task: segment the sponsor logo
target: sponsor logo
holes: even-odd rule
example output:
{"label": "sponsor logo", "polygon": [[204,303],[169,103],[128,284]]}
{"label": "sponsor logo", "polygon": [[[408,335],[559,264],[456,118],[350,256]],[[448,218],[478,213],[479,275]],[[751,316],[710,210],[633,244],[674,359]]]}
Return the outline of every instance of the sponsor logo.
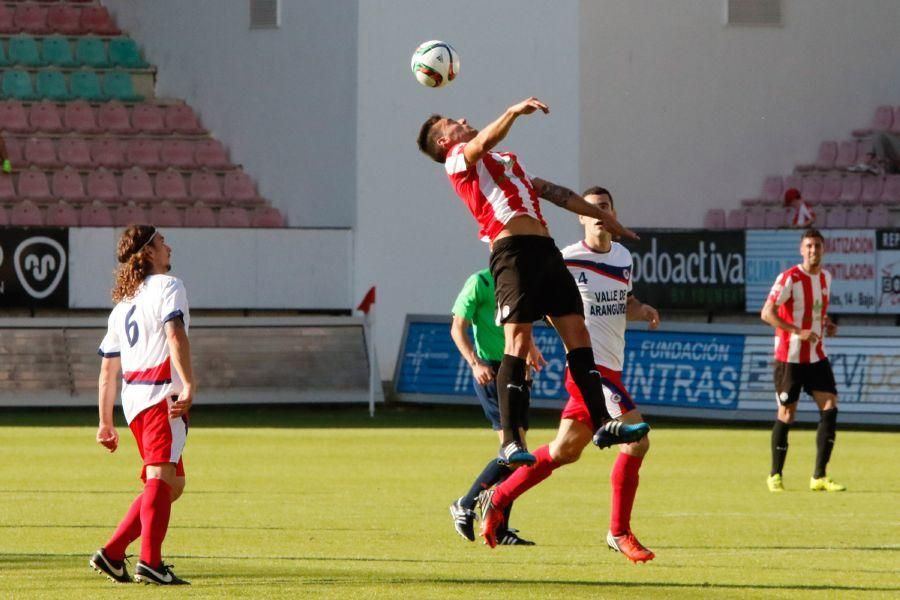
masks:
{"label": "sponsor logo", "polygon": [[53,293],[61,281],[66,269],[66,255],[62,246],[55,240],[41,235],[26,239],[16,247],[13,258],[15,270],[20,283],[29,295],[36,299],[44,299]]}
{"label": "sponsor logo", "polygon": [[635,282],[671,284],[740,284],[744,283],[744,258],[740,252],[726,253],[717,251],[716,243],[712,242],[699,241],[694,251],[686,253],[660,250],[655,236],[651,240],[649,250],[642,255],[636,251],[632,253],[634,264],[632,276]]}

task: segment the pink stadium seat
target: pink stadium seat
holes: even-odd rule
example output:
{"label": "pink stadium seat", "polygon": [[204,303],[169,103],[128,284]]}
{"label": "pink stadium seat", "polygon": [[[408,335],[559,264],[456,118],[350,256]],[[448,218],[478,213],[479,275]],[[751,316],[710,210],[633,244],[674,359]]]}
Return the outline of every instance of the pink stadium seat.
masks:
{"label": "pink stadium seat", "polygon": [[255,208],[251,216],[251,226],[262,228],[280,228],[286,226],[285,219],[278,209],[268,206]]}
{"label": "pink stadium seat", "polygon": [[829,210],[825,222],[825,227],[830,229],[837,228],[842,228],[846,227],[847,219],[847,208],[840,206],[835,206]]}
{"label": "pink stadium seat", "polygon": [[834,167],[836,158],[837,158],[838,148],[837,142],[833,141],[823,141],[820,145],[818,154],[814,164],[814,168],[821,170],[828,170]]}
{"label": "pink stadium seat", "polygon": [[838,204],[840,197],[843,183],[842,178],[835,176],[828,176],[823,181],[823,186],[820,198],[820,203],[827,205]]}
{"label": "pink stadium seat", "polygon": [[741,208],[729,210],[726,221],[726,228],[730,229],[741,230],[746,228],[746,211]]}
{"label": "pink stadium seat", "polygon": [[893,203],[895,204],[900,203],[900,175],[888,175],[885,180],[885,183],[882,195],[882,201],[888,203]]}
{"label": "pink stadium seat", "polygon": [[146,171],[139,167],[131,167],[122,174],[121,193],[125,201],[144,202],[155,201],[155,195],[150,177]]}
{"label": "pink stadium seat", "polygon": [[71,227],[77,227],[79,224],[79,215],[75,208],[64,201],[48,206],[46,212],[46,225],[50,226]]}
{"label": "pink stadium seat", "polygon": [[725,213],[724,209],[718,209],[714,208],[708,210],[705,216],[703,225],[704,229],[723,229],[725,225]]}
{"label": "pink stadium seat", "polygon": [[81,13],[80,7],[67,3],[60,3],[49,8],[47,14],[47,22],[49,28],[58,33],[71,36],[83,35],[87,33],[80,23]]}
{"label": "pink stadium seat", "polygon": [[101,5],[91,5],[83,7],[81,15],[81,26],[85,30],[98,35],[112,36],[121,34],[121,30],[115,26],[111,16],[108,12],[106,8]]}
{"label": "pink stadium seat", "polygon": [[136,132],[131,123],[129,112],[126,106],[117,100],[102,103],[97,113],[98,124],[101,129],[110,133],[125,134],[132,134]]}
{"label": "pink stadium seat", "polygon": [[779,204],[782,202],[783,188],[783,182],[781,176],[768,176],[764,181],[760,198],[763,203],[772,204]]}
{"label": "pink stadium seat", "polygon": [[870,128],[855,130],[851,134],[857,137],[862,137],[870,135],[876,131],[887,131],[892,128],[894,119],[893,109],[890,105],[877,107]]}
{"label": "pink stadium seat", "polygon": [[97,119],[96,114],[93,108],[88,102],[81,100],[66,103],[63,113],[63,122],[66,129],[79,133],[86,134],[94,134],[101,131],[97,123]]}
{"label": "pink stadium seat", "polygon": [[862,181],[862,191],[859,199],[866,204],[874,204],[880,202],[883,194],[885,183],[884,177],[880,176],[865,176]]}
{"label": "pink stadium seat", "polygon": [[61,138],[58,143],[57,150],[60,161],[63,165],[69,165],[73,167],[84,169],[93,167],[93,162],[90,155],[90,147],[87,141],[83,138]]}
{"label": "pink stadium seat", "polygon": [[153,204],[150,210],[149,222],[158,227],[184,227],[184,218],[181,210],[166,201]]}
{"label": "pink stadium seat", "polygon": [[133,224],[137,224],[148,223],[147,212],[133,202],[129,203],[116,208],[113,219],[115,225],[121,227],[127,226]]}
{"label": "pink stadium seat", "polygon": [[147,169],[159,169],[164,166],[160,158],[160,149],[163,142],[153,139],[138,139],[127,140],[126,153],[126,162]]}
{"label": "pink stadium seat", "polygon": [[871,211],[869,213],[865,227],[873,229],[886,228],[890,226],[889,208],[886,205],[880,204],[872,207]]}
{"label": "pink stadium seat", "polygon": [[183,134],[192,135],[197,135],[204,134],[205,132],[192,108],[184,103],[167,106],[165,119],[167,128],[172,131]]}
{"label": "pink stadium seat", "polygon": [[[792,188],[799,190],[801,190],[804,182],[805,177],[798,175],[790,175],[783,178],[783,188],[785,191]],[[783,194],[782,199],[783,201]]]}
{"label": "pink stadium seat", "polygon": [[850,141],[842,141],[839,146],[837,157],[834,163],[835,168],[845,169],[858,163],[858,154],[859,144],[855,139]]}
{"label": "pink stadium seat", "polygon": [[846,227],[851,228],[865,228],[868,218],[868,209],[862,206],[858,205],[851,208],[847,214]]}
{"label": "pink stadium seat", "polygon": [[32,105],[29,114],[29,120],[33,129],[40,132],[57,133],[63,131],[64,127],[60,111],[55,103],[45,100]]}
{"label": "pink stadium seat", "polygon": [[820,200],[824,184],[824,180],[822,177],[813,175],[805,178],[801,190],[802,197],[807,203],[811,204],[818,203]]}
{"label": "pink stadium seat", "polygon": [[134,106],[131,112],[131,123],[134,128],[144,133],[155,134],[169,134],[173,131],[165,125],[165,113],[164,109],[154,104],[146,103],[142,103]]}
{"label": "pink stadium seat", "polygon": [[28,139],[25,143],[24,148],[24,158],[26,163],[30,165],[34,165],[45,168],[55,168],[61,166],[58,158],[53,140],[49,138],[33,138]]}
{"label": "pink stadium seat", "polygon": [[[157,174],[155,183],[156,197],[176,203],[183,203],[188,201],[188,195],[184,180],[180,173],[171,169],[168,169]],[[187,223],[187,214],[185,217]]]}
{"label": "pink stadium seat", "polygon": [[21,168],[24,164],[24,148],[25,140],[21,138],[15,138],[11,137],[5,139],[7,155],[13,166],[13,168]]}
{"label": "pink stadium seat", "polygon": [[0,202],[9,203],[15,201],[17,197],[13,182],[13,176],[6,174],[0,174]]}
{"label": "pink stadium seat", "polygon": [[220,210],[218,218],[218,223],[219,227],[250,227],[251,222],[249,214],[244,208],[238,207],[225,207]]}
{"label": "pink stadium seat", "polygon": [[82,209],[80,217],[80,222],[82,227],[112,227],[114,223],[111,213],[106,205],[96,201]]}
{"label": "pink stadium seat", "polygon": [[5,207],[0,204],[0,226],[5,226],[9,225],[9,215]]}
{"label": "pink stadium seat", "polygon": [[15,33],[18,31],[14,21],[14,10],[8,7],[6,4],[0,3],[0,34],[10,34]]}
{"label": "pink stadium seat", "polygon": [[200,171],[195,171],[190,175],[189,190],[190,196],[207,204],[221,204],[224,200],[217,175],[213,173]]}
{"label": "pink stadium seat", "polygon": [[120,201],[121,196],[118,184],[115,175],[103,167],[88,173],[86,184],[87,195],[95,201],[99,200],[108,203],[115,203]]}
{"label": "pink stadium seat", "polygon": [[193,142],[181,139],[163,140],[160,152],[161,160],[165,165],[181,169],[193,169],[197,166],[194,160],[194,153]]}
{"label": "pink stadium seat", "polygon": [[185,227],[216,227],[216,218],[213,209],[201,203],[197,203],[186,208],[185,212],[184,221]]}
{"label": "pink stadium seat", "polygon": [[766,209],[761,206],[755,206],[749,208],[746,212],[746,229],[761,229],[765,227]]}
{"label": "pink stadium seat", "polygon": [[80,174],[69,166],[54,173],[52,179],[52,187],[53,195],[68,202],[77,203],[83,203],[88,201]]}
{"label": "pink stadium seat", "polygon": [[26,110],[23,104],[16,100],[7,100],[4,102],[0,102],[0,125],[3,131],[19,133],[29,133],[33,131],[33,127],[30,124]]}
{"label": "pink stadium seat", "polygon": [[125,145],[123,141],[115,138],[97,138],[90,141],[92,159],[95,164],[109,168],[120,169],[126,167],[125,152]]}
{"label": "pink stadium seat", "polygon": [[846,203],[854,203],[859,201],[862,191],[862,177],[859,175],[849,175],[844,178],[840,197],[840,201]]}
{"label": "pink stadium seat", "polygon": [[33,201],[25,199],[15,204],[10,211],[9,220],[11,225],[18,226],[40,226],[44,225],[44,217],[42,211]]}
{"label": "pink stadium seat", "polygon": [[226,173],[224,179],[224,196],[228,201],[242,205],[259,205],[263,203],[250,176],[241,170],[234,170]]}
{"label": "pink stadium seat", "polygon": [[764,229],[775,229],[783,227],[787,224],[790,217],[790,211],[780,207],[773,207],[766,210],[764,221]]}
{"label": "pink stadium seat", "polygon": [[20,173],[18,180],[18,188],[19,196],[25,198],[45,202],[51,200],[52,196],[47,178],[43,171],[35,170],[28,170]]}
{"label": "pink stadium seat", "polygon": [[233,167],[228,157],[224,147],[218,140],[209,139],[194,142],[195,160],[199,166],[217,169],[224,169]]}
{"label": "pink stadium seat", "polygon": [[19,5],[15,8],[14,21],[17,30],[34,35],[45,35],[52,33],[47,23],[47,9],[38,5],[29,3]]}

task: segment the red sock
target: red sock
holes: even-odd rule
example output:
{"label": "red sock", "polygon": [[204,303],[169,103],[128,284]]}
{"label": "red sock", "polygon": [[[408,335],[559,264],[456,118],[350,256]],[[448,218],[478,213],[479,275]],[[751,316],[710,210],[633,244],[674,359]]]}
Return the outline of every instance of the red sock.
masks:
{"label": "red sock", "polygon": [[496,508],[503,509],[529,489],[546,479],[560,465],[551,458],[548,444],[539,448],[533,453],[537,461],[531,466],[518,468],[502,483],[498,485],[493,496],[492,503]]}
{"label": "red sock", "polygon": [[160,478],[147,479],[142,497],[140,514],[141,518],[141,547],[140,560],[156,569],[161,563],[161,547],[167,531],[171,509],[171,487]]}
{"label": "red sock", "polygon": [[614,535],[622,535],[630,530],[630,522],[631,514],[639,481],[639,471],[643,457],[634,456],[624,453],[620,453],[613,467],[610,478],[612,491],[610,530]]}
{"label": "red sock", "polygon": [[119,561],[124,559],[125,553],[127,546],[141,535],[141,523],[140,514],[142,502],[142,494],[139,494],[131,505],[109,541],[104,546],[105,555],[112,560]]}

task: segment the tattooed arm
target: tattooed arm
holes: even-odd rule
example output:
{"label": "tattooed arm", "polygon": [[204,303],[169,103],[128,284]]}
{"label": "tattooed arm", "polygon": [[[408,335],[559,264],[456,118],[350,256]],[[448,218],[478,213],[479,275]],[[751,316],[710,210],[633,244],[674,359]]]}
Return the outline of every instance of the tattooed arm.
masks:
{"label": "tattooed arm", "polygon": [[566,187],[555,184],[549,181],[535,177],[531,179],[533,187],[540,197],[560,207],[577,214],[598,219],[603,222],[605,228],[611,235],[634,239],[639,239],[637,235],[619,223],[612,214],[587,201],[582,197]]}

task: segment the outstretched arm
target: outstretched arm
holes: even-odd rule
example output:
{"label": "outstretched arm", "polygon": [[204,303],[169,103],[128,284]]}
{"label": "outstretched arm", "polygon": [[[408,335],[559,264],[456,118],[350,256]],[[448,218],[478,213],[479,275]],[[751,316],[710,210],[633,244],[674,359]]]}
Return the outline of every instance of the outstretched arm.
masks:
{"label": "outstretched arm", "polygon": [[595,205],[588,202],[582,197],[566,187],[555,184],[549,181],[534,177],[531,182],[540,197],[560,207],[577,214],[598,219],[602,221],[605,229],[612,235],[633,239],[640,239],[637,235],[619,223],[611,213],[602,209]]}
{"label": "outstretched arm", "polygon": [[533,96],[523,101],[510,107],[497,119],[485,127],[470,141],[466,144],[463,154],[468,165],[474,164],[505,138],[515,120],[518,116],[531,114],[538,110],[546,114],[550,111],[548,106]]}

